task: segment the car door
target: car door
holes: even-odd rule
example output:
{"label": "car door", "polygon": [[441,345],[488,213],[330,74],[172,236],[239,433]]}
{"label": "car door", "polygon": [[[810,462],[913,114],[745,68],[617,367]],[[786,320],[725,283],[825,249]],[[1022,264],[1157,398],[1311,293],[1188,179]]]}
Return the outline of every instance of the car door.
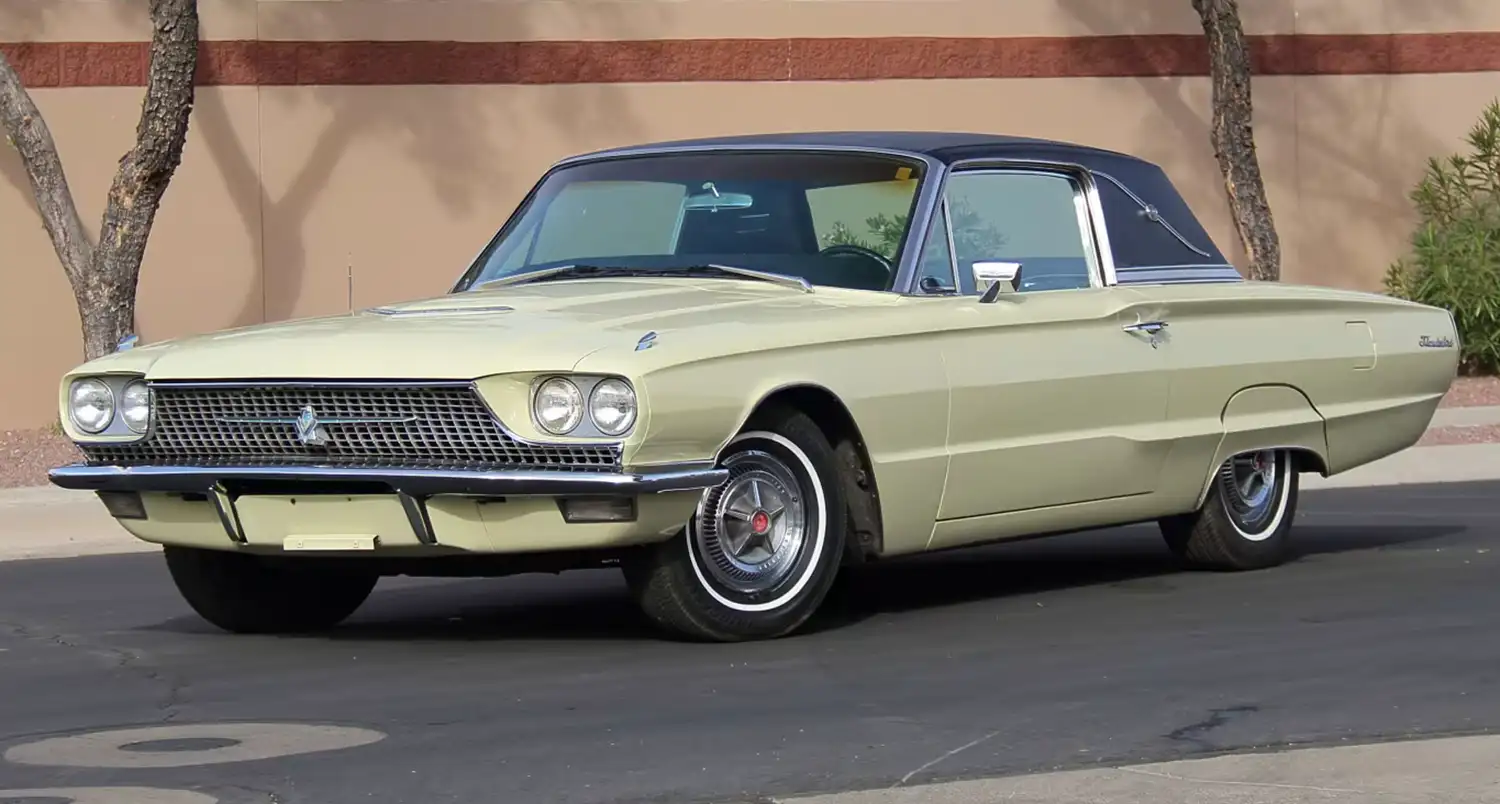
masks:
{"label": "car door", "polygon": [[[1099,251],[1082,178],[1061,168],[988,168],[957,171],[948,178],[942,212],[925,247],[919,286],[929,292],[957,288],[944,303],[953,305],[951,326],[941,348],[950,383],[949,470],[938,518],[942,521],[1089,504],[1078,526],[1154,491],[1171,442],[1163,432],[1169,388],[1166,362],[1148,322],[1140,319],[1148,299],[1131,289],[1104,286]],[[986,287],[974,278],[974,263],[1020,265],[1020,286],[985,303],[979,299]],[[969,529],[958,528],[949,539],[965,539]]]}

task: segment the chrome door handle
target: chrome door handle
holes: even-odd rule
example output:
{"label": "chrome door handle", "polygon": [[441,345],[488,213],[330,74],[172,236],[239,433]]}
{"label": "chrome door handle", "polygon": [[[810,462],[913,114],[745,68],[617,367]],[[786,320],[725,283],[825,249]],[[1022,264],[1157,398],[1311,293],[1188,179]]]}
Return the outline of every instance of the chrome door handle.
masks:
{"label": "chrome door handle", "polygon": [[1166,322],[1156,321],[1125,325],[1124,330],[1128,332],[1144,332],[1150,334],[1157,334],[1168,326]]}

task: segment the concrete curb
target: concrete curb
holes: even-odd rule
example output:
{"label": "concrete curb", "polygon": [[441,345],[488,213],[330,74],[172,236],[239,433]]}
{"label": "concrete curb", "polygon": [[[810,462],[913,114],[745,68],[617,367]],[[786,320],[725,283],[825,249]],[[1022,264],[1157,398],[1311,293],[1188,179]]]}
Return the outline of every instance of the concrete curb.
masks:
{"label": "concrete curb", "polygon": [[1303,475],[1301,489],[1306,490],[1358,487],[1374,487],[1413,484],[1465,482],[1500,480],[1500,444],[1487,443],[1414,447],[1381,460],[1328,478],[1312,475]]}
{"label": "concrete curb", "polygon": [[[1226,755],[1218,757],[911,786],[833,794],[771,799],[778,804],[987,804],[1010,801],[1046,804],[1053,802],[1104,804],[1312,804],[1331,801],[1388,804],[1436,800],[1451,804],[1491,803],[1500,775],[1493,757],[1500,748],[1500,736],[1474,736],[1330,747],[1305,748],[1282,752]],[[983,751],[983,738],[935,759],[912,773],[924,772],[950,756],[966,750]]]}
{"label": "concrete curb", "polygon": [[1434,429],[1459,426],[1482,426],[1500,424],[1500,406],[1481,406],[1477,407],[1464,407],[1442,408],[1437,410],[1428,429]]}
{"label": "concrete curb", "polygon": [[94,500],[92,493],[64,489],[54,486],[30,486],[5,489],[0,489],[0,510],[19,507],[65,505],[76,503],[83,499]]}

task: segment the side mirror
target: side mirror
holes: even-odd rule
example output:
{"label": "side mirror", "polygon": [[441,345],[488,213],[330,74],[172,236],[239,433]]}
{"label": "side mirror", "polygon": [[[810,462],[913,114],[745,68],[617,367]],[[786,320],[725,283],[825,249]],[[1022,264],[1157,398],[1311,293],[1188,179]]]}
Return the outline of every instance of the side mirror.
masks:
{"label": "side mirror", "polygon": [[1023,265],[1016,262],[982,261],[971,264],[976,287],[982,289],[981,303],[994,303],[1000,294],[1005,292],[1016,293],[1021,286]]}

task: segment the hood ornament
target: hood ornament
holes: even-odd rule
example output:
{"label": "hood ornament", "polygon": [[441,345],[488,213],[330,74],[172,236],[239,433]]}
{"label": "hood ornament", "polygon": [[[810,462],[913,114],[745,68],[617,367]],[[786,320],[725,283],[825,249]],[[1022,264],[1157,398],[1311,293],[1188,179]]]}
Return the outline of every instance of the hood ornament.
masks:
{"label": "hood ornament", "polygon": [[635,351],[642,351],[650,348],[655,345],[657,336],[656,331],[651,331],[642,336],[635,347]]}

